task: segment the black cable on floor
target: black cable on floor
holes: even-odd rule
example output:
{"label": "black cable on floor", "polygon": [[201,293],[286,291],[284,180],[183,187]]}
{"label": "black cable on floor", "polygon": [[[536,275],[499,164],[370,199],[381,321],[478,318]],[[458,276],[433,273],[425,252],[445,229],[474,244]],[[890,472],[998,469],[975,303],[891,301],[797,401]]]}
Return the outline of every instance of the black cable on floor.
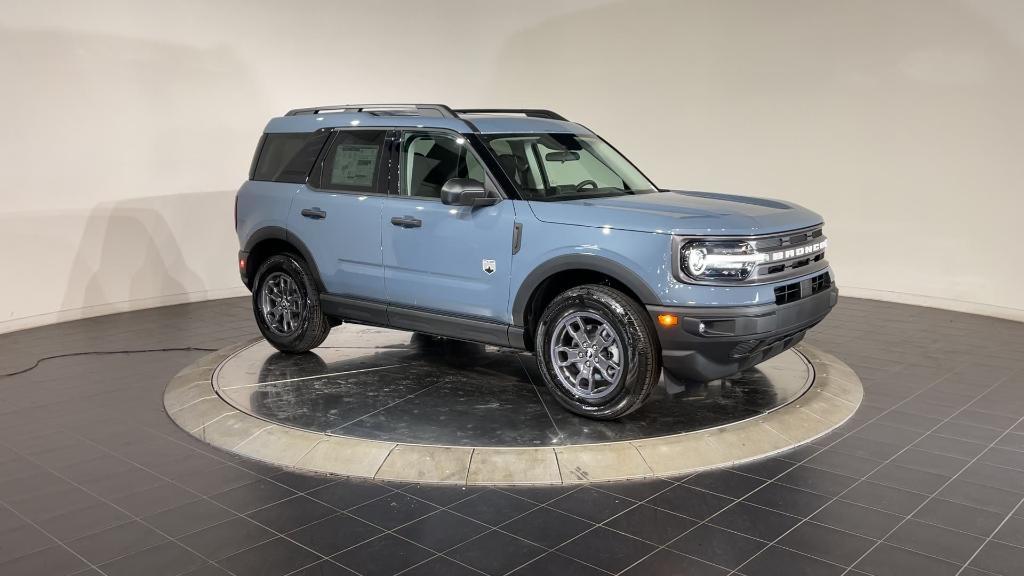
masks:
{"label": "black cable on floor", "polygon": [[23,374],[36,368],[43,362],[54,359],[70,357],[94,355],[107,355],[160,352],[185,351],[192,351],[213,352],[217,350],[212,348],[190,347],[181,347],[179,348],[165,348],[100,351],[77,352],[54,355],[41,358],[35,361],[33,365],[23,369],[8,373],[0,374],[0,378],[4,378]]}

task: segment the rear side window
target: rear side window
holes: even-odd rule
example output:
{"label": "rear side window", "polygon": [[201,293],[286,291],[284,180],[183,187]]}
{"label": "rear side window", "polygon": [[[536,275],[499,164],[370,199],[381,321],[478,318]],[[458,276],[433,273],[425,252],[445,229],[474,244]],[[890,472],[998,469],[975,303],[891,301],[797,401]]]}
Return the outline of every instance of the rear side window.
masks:
{"label": "rear side window", "polygon": [[385,130],[353,130],[351,131],[339,131],[326,155],[323,165],[322,186],[328,189],[357,192],[373,192],[378,171],[378,164],[385,138]]}
{"label": "rear side window", "polygon": [[276,133],[266,134],[261,148],[252,179],[255,180],[294,183],[304,183],[329,134],[326,130],[312,133]]}

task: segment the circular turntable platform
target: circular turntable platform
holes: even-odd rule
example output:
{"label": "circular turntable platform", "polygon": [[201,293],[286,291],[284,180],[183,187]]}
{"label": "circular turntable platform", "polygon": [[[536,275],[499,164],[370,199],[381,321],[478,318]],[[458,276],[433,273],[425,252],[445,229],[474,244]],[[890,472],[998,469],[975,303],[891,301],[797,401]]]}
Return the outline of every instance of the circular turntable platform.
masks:
{"label": "circular turntable platform", "polygon": [[712,383],[683,388],[662,382],[644,407],[619,421],[602,422],[579,417],[563,409],[546,389],[530,354],[401,331],[347,324],[337,327],[319,349],[303,355],[281,354],[261,339],[214,353],[178,374],[165,393],[165,407],[173,419],[187,431],[218,447],[276,464],[347,475],[411,481],[494,484],[579,482],[674,474],[747,460],[790,448],[827,432],[853,414],[862,395],[859,379],[845,364],[810,347],[787,351],[755,368]]}
{"label": "circular turntable platform", "polygon": [[650,438],[718,426],[760,415],[790,402],[805,392],[814,378],[810,365],[798,352],[784,353],[754,369],[714,383],[668,392],[662,383],[643,408],[619,421],[596,421],[577,416],[563,409],[545,387],[532,354],[406,332],[353,325],[339,326],[319,349],[305,355],[284,355],[262,340],[234,355],[218,369],[212,383],[220,396],[239,410],[269,421],[321,433],[392,442],[477,447],[523,447],[585,444]]}

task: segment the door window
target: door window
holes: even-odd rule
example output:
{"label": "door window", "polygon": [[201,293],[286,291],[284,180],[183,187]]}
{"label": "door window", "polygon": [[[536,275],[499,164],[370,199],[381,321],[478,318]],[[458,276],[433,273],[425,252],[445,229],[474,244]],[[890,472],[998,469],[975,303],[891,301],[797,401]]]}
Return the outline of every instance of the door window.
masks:
{"label": "door window", "polygon": [[403,196],[431,198],[440,198],[442,187],[450,178],[471,178],[484,182],[484,169],[464,138],[453,135],[438,133],[408,133],[403,136],[401,150],[401,168],[399,194]]}
{"label": "door window", "polygon": [[326,189],[357,192],[374,192],[378,173],[378,166],[385,137],[385,130],[351,130],[349,131],[339,131],[326,156],[323,164],[322,187]]}

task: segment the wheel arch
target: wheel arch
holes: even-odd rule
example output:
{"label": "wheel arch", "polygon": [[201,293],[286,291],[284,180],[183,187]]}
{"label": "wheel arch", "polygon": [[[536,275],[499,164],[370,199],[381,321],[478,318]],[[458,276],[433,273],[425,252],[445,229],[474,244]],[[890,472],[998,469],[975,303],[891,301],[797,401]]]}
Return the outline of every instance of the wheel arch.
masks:
{"label": "wheel arch", "polygon": [[533,334],[536,321],[547,304],[558,294],[572,287],[587,284],[604,284],[620,290],[642,304],[658,304],[659,300],[654,292],[642,278],[623,264],[605,257],[591,255],[571,254],[552,258],[534,269],[524,280],[517,290],[512,307],[512,324],[523,328],[524,347],[533,351]]}
{"label": "wheel arch", "polygon": [[251,235],[242,250],[246,253],[246,270],[251,272],[246,275],[246,286],[251,290],[255,281],[255,274],[261,264],[272,255],[287,252],[295,253],[304,259],[312,275],[318,289],[322,293],[326,291],[315,261],[307,246],[296,236],[290,233],[284,228],[276,226],[268,226],[258,230]]}

